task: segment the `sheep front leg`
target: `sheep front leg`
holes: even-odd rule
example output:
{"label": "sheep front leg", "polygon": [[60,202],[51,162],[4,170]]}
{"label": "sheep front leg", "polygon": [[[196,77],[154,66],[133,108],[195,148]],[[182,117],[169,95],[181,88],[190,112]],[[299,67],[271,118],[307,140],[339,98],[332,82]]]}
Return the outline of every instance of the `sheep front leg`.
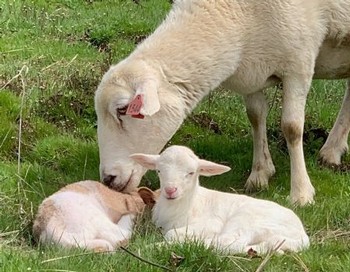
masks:
{"label": "sheep front leg", "polygon": [[291,173],[291,183],[290,202],[301,205],[305,205],[313,202],[314,190],[307,172],[304,158],[303,145],[304,108],[305,108],[307,94],[311,84],[312,77],[306,77],[300,74],[298,75],[294,74],[294,76],[286,76],[283,80],[283,95],[282,118],[282,128],[287,144],[290,157]]}
{"label": "sheep front leg", "polygon": [[252,170],[250,175],[245,185],[246,190],[249,192],[255,189],[267,187],[268,185],[269,178],[275,173],[275,169],[269,150],[266,132],[266,119],[268,110],[268,106],[263,92],[260,92],[244,96],[245,105],[247,110],[247,114],[250,122],[252,126],[253,144],[253,159]]}
{"label": "sheep front leg", "polygon": [[335,123],[328,137],[326,142],[323,146],[320,151],[320,157],[322,161],[326,164],[333,165],[339,165],[341,162],[341,156],[348,151],[348,146],[347,142],[350,128],[350,78],[347,83],[347,89],[343,101],[341,109],[338,115]]}

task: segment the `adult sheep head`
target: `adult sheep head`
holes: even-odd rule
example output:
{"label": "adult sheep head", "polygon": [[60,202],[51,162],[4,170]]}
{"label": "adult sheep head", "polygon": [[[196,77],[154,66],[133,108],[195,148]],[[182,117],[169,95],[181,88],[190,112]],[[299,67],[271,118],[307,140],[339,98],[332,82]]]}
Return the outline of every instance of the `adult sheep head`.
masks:
{"label": "adult sheep head", "polygon": [[97,128],[100,159],[100,175],[103,182],[108,186],[119,191],[129,192],[137,187],[146,170],[128,157],[132,153],[158,153],[171,137],[182,123],[185,116],[183,105],[176,89],[168,82],[164,80],[160,72],[153,69],[142,60],[132,62],[124,61],[112,67],[104,76],[95,94],[95,106],[98,124]]}

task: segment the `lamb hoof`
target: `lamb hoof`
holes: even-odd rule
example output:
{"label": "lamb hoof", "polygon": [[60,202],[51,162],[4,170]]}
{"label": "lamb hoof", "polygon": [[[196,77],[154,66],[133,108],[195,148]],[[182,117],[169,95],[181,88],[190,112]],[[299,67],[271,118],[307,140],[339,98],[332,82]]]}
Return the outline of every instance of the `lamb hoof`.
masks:
{"label": "lamb hoof", "polygon": [[117,243],[117,247],[126,247],[127,246],[129,241],[127,240],[129,239],[125,239],[123,240],[122,240]]}
{"label": "lamb hoof", "polygon": [[95,252],[110,252],[114,251],[114,248],[111,243],[105,240],[99,239],[94,239],[96,240],[92,240],[88,242],[87,241],[86,248],[89,249],[90,249],[94,251]]}

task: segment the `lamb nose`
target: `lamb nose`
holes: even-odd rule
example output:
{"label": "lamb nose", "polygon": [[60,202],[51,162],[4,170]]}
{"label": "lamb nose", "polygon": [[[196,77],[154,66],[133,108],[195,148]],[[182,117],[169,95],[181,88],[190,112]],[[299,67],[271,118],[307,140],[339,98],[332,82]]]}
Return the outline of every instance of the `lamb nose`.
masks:
{"label": "lamb nose", "polygon": [[165,188],[165,190],[166,194],[171,195],[177,191],[177,188],[175,187],[169,187]]}
{"label": "lamb nose", "polygon": [[114,180],[115,180],[116,176],[112,175],[103,175],[103,182],[106,186],[110,187]]}

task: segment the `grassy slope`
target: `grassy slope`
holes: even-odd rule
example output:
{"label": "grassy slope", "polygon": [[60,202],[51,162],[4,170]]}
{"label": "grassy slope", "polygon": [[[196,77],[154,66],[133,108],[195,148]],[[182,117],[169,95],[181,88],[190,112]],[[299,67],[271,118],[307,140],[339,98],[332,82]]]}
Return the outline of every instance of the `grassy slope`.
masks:
{"label": "grassy slope", "polygon": [[[170,7],[169,0],[140,0],[138,5],[132,0],[96,1],[42,1],[20,1],[0,0],[0,236],[0,271],[24,271],[30,269],[34,271],[158,271],[159,269],[139,261],[123,251],[112,254],[86,254],[78,250],[65,250],[54,247],[39,247],[32,240],[31,223],[38,205],[44,198],[65,184],[84,179],[98,179],[98,151],[96,141],[96,119],[93,107],[93,93],[100,79],[111,63],[115,63],[132,51],[136,44],[156,27]],[[308,100],[306,122],[307,140],[305,146],[306,160],[310,175],[317,192],[315,206],[294,209],[302,218],[313,243],[310,249],[299,254],[288,254],[270,259],[264,271],[345,271],[350,265],[349,248],[350,194],[349,173],[322,169],[317,163],[317,153],[323,141],[312,129],[330,130],[343,96],[344,81],[327,82],[319,81],[314,84]],[[250,169],[252,157],[252,146],[249,126],[240,97],[223,91],[212,93],[209,98],[203,101],[174,137],[170,143],[188,145],[202,157],[219,162],[226,161],[234,168],[231,172],[222,176],[202,180],[205,186],[228,191],[231,187],[241,192]],[[179,265],[178,271],[254,271],[263,262],[261,258],[250,259],[243,256],[230,256],[204,248],[197,244],[174,245],[164,248],[159,248],[153,244],[163,239],[147,218],[138,225],[129,249],[145,258],[174,269],[175,259],[170,257],[172,252],[185,258]],[[278,172],[271,181],[270,190],[256,193],[256,197],[270,199],[289,206],[286,199],[289,193],[289,159],[279,127],[280,91],[270,90],[269,135],[272,154]],[[144,184],[157,188],[157,180],[154,173],[148,173],[144,179]],[[206,119],[216,121],[220,134],[207,127]]]}

